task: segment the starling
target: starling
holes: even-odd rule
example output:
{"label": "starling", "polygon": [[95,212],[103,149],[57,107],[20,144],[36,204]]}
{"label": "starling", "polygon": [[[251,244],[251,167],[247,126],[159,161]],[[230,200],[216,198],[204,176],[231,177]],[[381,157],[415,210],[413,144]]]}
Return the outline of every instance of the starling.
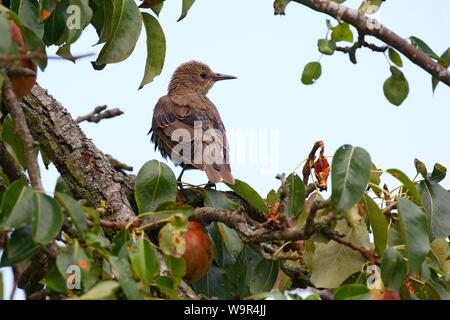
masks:
{"label": "starling", "polygon": [[197,169],[205,171],[210,185],[222,181],[234,185],[235,180],[231,173],[229,161],[229,147],[226,135],[226,131],[217,109],[206,95],[216,81],[232,79],[236,79],[236,77],[213,72],[206,64],[196,61],[190,61],[179,66],[175,71],[171,79],[168,89],[168,94],[160,98],[155,107],[153,116],[152,127],[148,133],[152,133],[151,140],[164,158],[169,157],[175,164],[181,166],[182,170],[178,180],[180,180],[185,169]]}

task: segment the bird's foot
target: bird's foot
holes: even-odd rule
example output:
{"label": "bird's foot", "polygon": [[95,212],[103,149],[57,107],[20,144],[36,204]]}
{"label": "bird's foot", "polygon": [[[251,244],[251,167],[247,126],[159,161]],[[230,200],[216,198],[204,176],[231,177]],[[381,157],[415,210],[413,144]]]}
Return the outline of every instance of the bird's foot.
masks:
{"label": "bird's foot", "polygon": [[216,190],[216,185],[217,184],[213,183],[208,182],[205,186],[204,188],[207,189],[212,189]]}

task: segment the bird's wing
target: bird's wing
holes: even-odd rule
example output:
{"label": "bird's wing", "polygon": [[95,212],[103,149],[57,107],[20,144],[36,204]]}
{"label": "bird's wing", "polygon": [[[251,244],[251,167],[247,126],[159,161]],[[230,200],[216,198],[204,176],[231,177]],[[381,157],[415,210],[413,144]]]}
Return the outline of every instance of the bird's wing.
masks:
{"label": "bird's wing", "polygon": [[164,157],[168,156],[177,164],[189,165],[201,170],[205,170],[210,182],[215,183],[223,179],[229,183],[234,183],[229,163],[228,148],[228,143],[225,129],[218,112],[213,103],[204,96],[194,96],[175,97],[165,96],[160,99],[155,107],[151,129],[153,141]]}

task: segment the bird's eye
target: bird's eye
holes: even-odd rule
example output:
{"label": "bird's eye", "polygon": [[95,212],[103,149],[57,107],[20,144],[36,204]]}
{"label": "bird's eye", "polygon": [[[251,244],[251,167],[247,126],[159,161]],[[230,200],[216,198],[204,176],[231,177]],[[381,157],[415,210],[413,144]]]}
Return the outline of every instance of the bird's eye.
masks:
{"label": "bird's eye", "polygon": [[203,72],[200,74],[201,78],[205,79],[207,77],[207,73],[205,72]]}

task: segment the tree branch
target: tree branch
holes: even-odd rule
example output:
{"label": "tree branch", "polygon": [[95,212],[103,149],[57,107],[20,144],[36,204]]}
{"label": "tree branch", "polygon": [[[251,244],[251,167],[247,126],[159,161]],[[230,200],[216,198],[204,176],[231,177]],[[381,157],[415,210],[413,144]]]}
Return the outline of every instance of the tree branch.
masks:
{"label": "tree branch", "polygon": [[24,151],[26,162],[27,171],[30,178],[31,185],[35,190],[42,191],[44,190],[41,179],[39,167],[37,160],[37,148],[28,126],[23,110],[15,94],[10,80],[6,72],[2,72],[4,77],[3,94],[5,101],[5,106],[11,115],[14,122],[17,134],[21,137],[24,147]]}
{"label": "tree branch", "polygon": [[80,123],[84,121],[97,123],[104,119],[107,119],[119,116],[123,114],[123,113],[124,112],[117,108],[107,110],[106,111],[107,107],[106,105],[102,106],[99,106],[95,108],[92,112],[83,116],[78,117],[75,121],[76,123]]}
{"label": "tree branch", "polygon": [[22,105],[32,133],[46,155],[56,167],[76,198],[85,199],[90,206],[97,207],[102,201],[106,202],[107,219],[114,221],[126,221],[134,217],[133,212],[128,199],[132,192],[132,187],[127,176],[113,169],[108,159],[85,135],[64,107],[37,84],[30,93],[24,99]]}
{"label": "tree branch", "polygon": [[450,72],[443,66],[432,59],[420,49],[412,45],[409,40],[401,37],[383,25],[379,23],[374,19],[367,16],[355,9],[350,8],[329,0],[293,0],[293,1],[306,6],[314,10],[344,21],[355,27],[361,34],[369,35],[373,36],[388,45],[396,49],[400,52],[412,62],[422,68],[428,73],[447,85],[450,86]]}

